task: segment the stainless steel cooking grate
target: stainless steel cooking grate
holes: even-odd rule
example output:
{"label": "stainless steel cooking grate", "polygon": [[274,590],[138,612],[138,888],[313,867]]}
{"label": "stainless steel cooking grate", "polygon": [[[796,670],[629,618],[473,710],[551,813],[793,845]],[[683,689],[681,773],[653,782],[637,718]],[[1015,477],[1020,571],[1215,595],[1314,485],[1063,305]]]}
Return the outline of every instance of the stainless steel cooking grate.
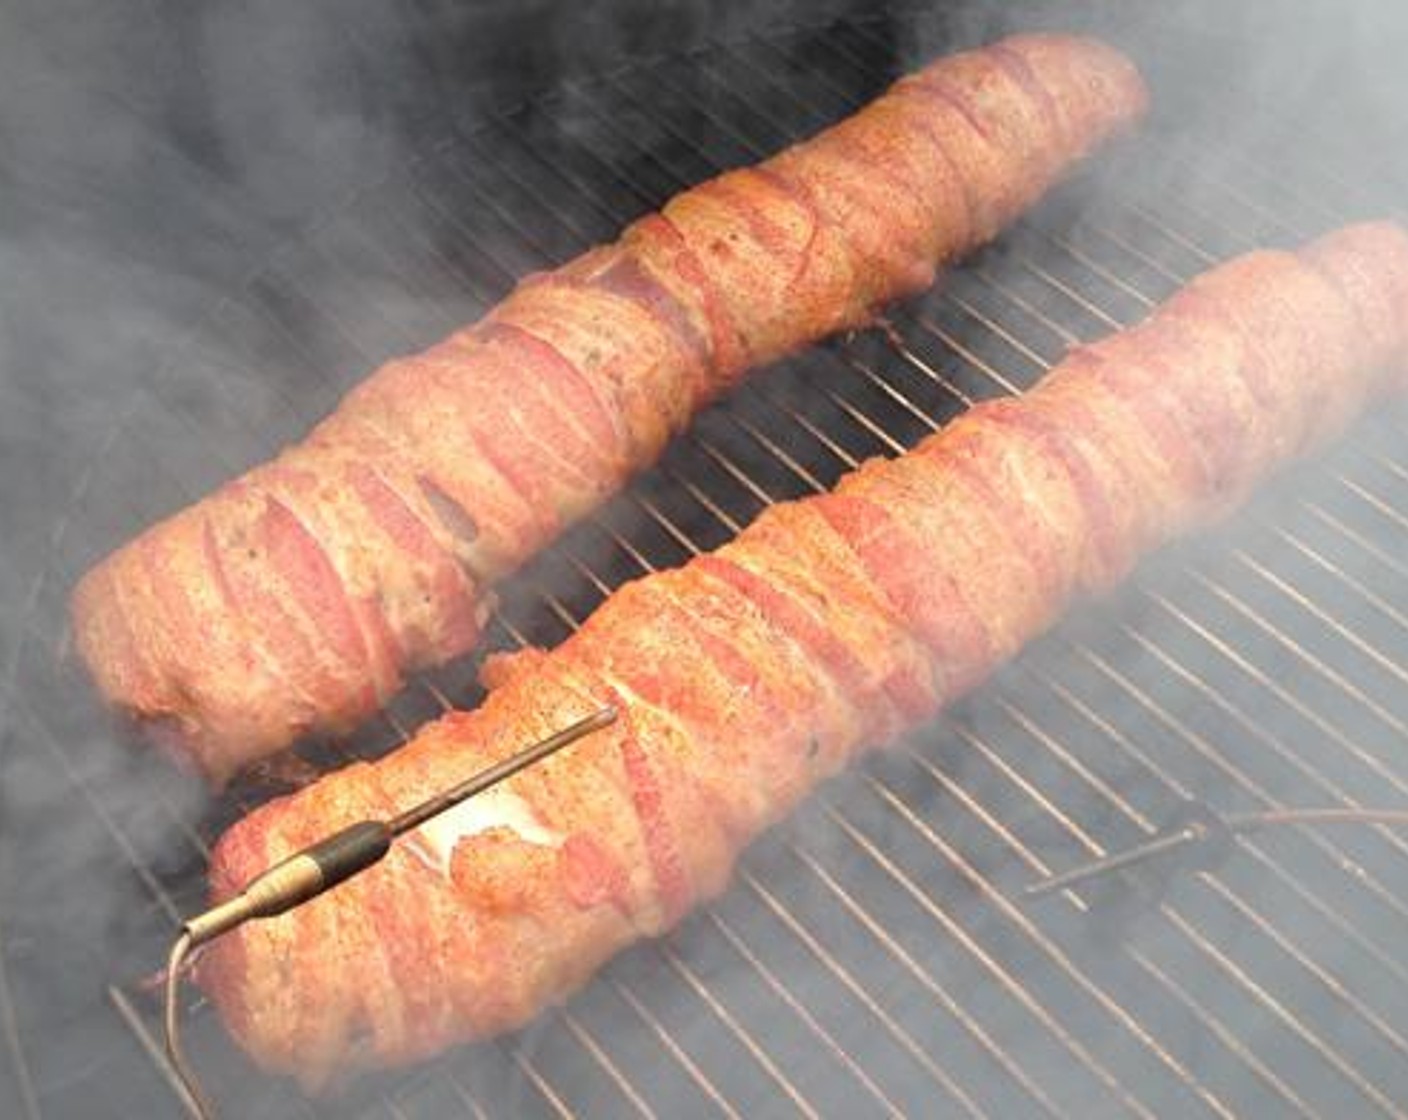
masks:
{"label": "stainless steel cooking grate", "polygon": [[[1284,805],[1408,805],[1408,458],[1402,414],[1374,417],[1325,462],[1295,471],[1225,533],[1154,560],[1113,600],[1073,617],[934,726],[827,787],[799,815],[747,853],[732,892],[665,941],[629,952],[574,1002],[517,1036],[458,1052],[412,1073],[365,1080],[323,1105],[250,1074],[206,1011],[192,1007],[192,1051],[231,1116],[790,1115],[1408,1115],[1408,905],[1396,888],[1408,867],[1408,837],[1380,828],[1265,833],[1213,871],[1022,903],[1025,882],[1138,840],[1190,796],[1227,812]],[[112,435],[56,546],[62,571],[297,434],[331,404],[354,371],[437,336],[491,303],[520,274],[576,252],[688,183],[761,155],[853,109],[893,72],[892,50],[872,26],[845,23],[799,50],[785,38],[718,45],[689,58],[638,64],[506,114],[353,202],[220,309]],[[1067,188],[934,293],[894,312],[885,328],[826,345],[771,372],[701,419],[649,476],[505,588],[492,643],[557,643],[619,582],[720,543],[769,503],[826,487],[865,456],[898,453],[976,399],[1022,390],[1069,345],[1133,321],[1195,271],[1252,245],[1293,241],[1353,216],[1382,214],[1396,184],[1391,166],[1368,186],[1334,178],[1338,142],[1300,122],[1277,122],[1237,151],[1157,119],[1147,134]],[[22,733],[48,744],[71,767],[78,796],[128,857],[141,910],[129,918],[130,959],[108,963],[113,1006],[160,1071],[154,1000],[129,980],[153,965],[179,914],[197,908],[208,837],[279,787],[279,773],[246,781],[197,829],[172,782],[152,788],[168,818],[160,846],[138,834],[79,751],[83,713],[48,702],[61,577],[36,610]],[[386,750],[446,702],[473,703],[472,665],[428,677],[355,742],[303,752],[311,767]],[[151,1108],[170,1109],[172,1097],[152,1078]]]}

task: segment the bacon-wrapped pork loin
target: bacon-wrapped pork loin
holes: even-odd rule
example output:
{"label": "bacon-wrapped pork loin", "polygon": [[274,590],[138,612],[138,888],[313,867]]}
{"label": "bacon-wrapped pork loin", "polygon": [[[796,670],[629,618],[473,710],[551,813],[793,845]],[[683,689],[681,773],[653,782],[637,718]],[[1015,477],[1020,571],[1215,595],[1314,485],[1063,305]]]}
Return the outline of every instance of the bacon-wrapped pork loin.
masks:
{"label": "bacon-wrapped pork loin", "polygon": [[478,637],[489,587],[653,459],[696,410],[754,367],[829,333],[867,322],[880,305],[929,286],[938,266],[990,239],[1084,153],[1141,112],[1146,96],[1129,61],[1100,42],[1036,34],[947,58],[900,82],[861,113],[753,168],[736,170],[686,192],[628,228],[619,241],[524,282],[485,318],[422,353],[391,362],[358,387],[301,443],[149,530],[86,574],[72,601],[76,645],[104,696],[215,782],[304,734],[348,730],[390,698],[409,671],[466,652]]}
{"label": "bacon-wrapped pork loin", "polygon": [[562,646],[490,663],[489,696],[477,711],[447,715],[380,763],[354,765],[255,812],[224,835],[212,859],[212,889],[218,899],[293,850],[361,817],[387,817],[608,702],[621,709],[619,722],[399,841],[382,864],[292,914],[248,926],[212,947],[198,974],[232,1034],[262,1065],[318,1086],[337,1069],[383,1066],[423,1058],[453,1043],[518,1027],[577,988],[622,946],[667,930],[693,906],[723,890],[740,849],[861,752],[929,718],[1049,625],[1075,596],[1112,587],[1153,547],[1220,518],[1275,468],[1329,440],[1372,398],[1404,387],[1408,356],[1408,235],[1390,223],[1344,228],[1296,252],[1254,252],[1197,278],[1139,326],[1075,351],[1024,397],[982,403],[898,460],[869,462],[826,495],[772,507],[720,550],[622,587]]}

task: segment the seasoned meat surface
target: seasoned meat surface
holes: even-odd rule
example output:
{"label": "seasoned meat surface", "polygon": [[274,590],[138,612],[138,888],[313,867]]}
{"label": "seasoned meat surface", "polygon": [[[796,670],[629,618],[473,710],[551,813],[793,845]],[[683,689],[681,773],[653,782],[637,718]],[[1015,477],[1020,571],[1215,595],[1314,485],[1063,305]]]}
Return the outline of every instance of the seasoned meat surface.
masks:
{"label": "seasoned meat surface", "polygon": [[398,843],[383,864],[288,916],[250,925],[211,948],[199,975],[233,1036],[262,1065],[319,1086],[338,1069],[392,1065],[426,1057],[454,1043],[518,1027],[572,992],[621,947],[669,929],[692,907],[722,891],[742,847],[860,753],[931,717],[1049,625],[1075,597],[1111,588],[1152,548],[1222,518],[1273,470],[1331,440],[1373,398],[1404,388],[1408,357],[1408,233],[1388,223],[1346,227],[1296,252],[1253,252],[1195,279],[1139,326],[1074,351],[1024,397],[982,403],[899,459],[866,463],[827,494],[773,507],[718,551],[622,587],[557,650],[523,652],[491,664],[483,706],[443,717],[380,763],[353,765],[254,813],[227,832],[214,853],[210,879],[217,900],[290,851],[364,816],[384,816],[416,803],[608,702],[621,709],[619,722],[513,779],[498,794]]}

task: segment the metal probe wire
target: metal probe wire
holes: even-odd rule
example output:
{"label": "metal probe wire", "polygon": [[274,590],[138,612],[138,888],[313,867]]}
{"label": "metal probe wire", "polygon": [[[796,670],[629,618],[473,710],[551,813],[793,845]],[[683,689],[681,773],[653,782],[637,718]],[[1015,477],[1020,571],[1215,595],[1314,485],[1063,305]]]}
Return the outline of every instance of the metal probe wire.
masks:
{"label": "metal probe wire", "polygon": [[1271,810],[1225,815],[1217,818],[1213,827],[1201,820],[1190,821],[1172,830],[1160,832],[1139,844],[1057,874],[1050,875],[1024,887],[1023,894],[1028,898],[1041,897],[1209,840],[1217,830],[1230,837],[1242,836],[1273,827],[1348,824],[1408,827],[1408,810],[1339,808],[1304,808]]}
{"label": "metal probe wire", "polygon": [[178,1081],[187,1098],[188,1107],[201,1120],[213,1120],[215,1114],[199,1080],[189,1063],[182,1045],[179,1027],[179,1008],[178,1003],[179,977],[192,944],[191,933],[183,929],[173,945],[168,960],[165,985],[164,1016],[165,1050]]}
{"label": "metal probe wire", "polygon": [[452,807],[500,783],[586,735],[615,721],[618,714],[614,706],[608,706],[475,774],[448,790],[385,821],[369,820],[358,822],[298,851],[255,877],[235,896],[186,921],[171,950],[165,977],[164,1024],[166,1053],[192,1113],[202,1120],[214,1120],[215,1112],[185,1054],[181,1039],[178,1000],[180,976],[190,951],[253,919],[272,917],[292,909],[379,862],[389,849],[391,841]]}

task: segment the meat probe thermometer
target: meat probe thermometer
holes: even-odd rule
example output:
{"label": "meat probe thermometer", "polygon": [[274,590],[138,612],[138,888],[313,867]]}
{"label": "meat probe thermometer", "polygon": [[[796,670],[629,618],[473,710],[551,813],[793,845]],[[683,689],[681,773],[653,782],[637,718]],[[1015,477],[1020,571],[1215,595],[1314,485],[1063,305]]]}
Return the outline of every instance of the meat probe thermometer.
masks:
{"label": "meat probe thermometer", "polygon": [[394,839],[468,799],[496,785],[590,733],[616,721],[617,710],[608,706],[484,769],[454,787],[387,820],[364,820],[350,825],[288,857],[256,876],[238,894],[186,921],[170,953],[165,978],[165,1044],[168,1057],[196,1115],[203,1120],[212,1120],[215,1114],[185,1056],[180,1039],[177,1000],[181,970],[188,952],[252,920],[278,916],[312,899],[379,862],[387,854]]}

